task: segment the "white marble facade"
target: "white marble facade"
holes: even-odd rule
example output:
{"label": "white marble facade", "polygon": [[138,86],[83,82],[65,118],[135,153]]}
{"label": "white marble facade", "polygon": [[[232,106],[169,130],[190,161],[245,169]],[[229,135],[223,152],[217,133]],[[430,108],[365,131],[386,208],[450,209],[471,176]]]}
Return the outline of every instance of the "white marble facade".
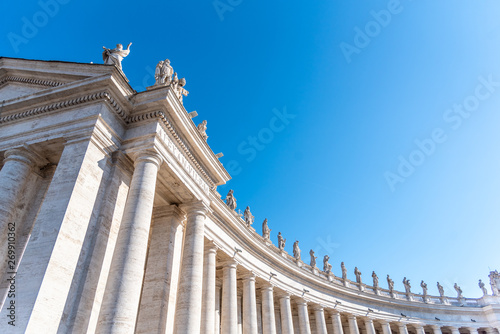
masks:
{"label": "white marble facade", "polygon": [[343,278],[339,268],[327,273],[285,253],[259,234],[222,201],[216,186],[227,183],[230,177],[183,106],[182,101],[169,84],[152,86],[145,92],[136,93],[116,66],[0,58],[0,274],[0,333],[132,333],[287,334],[291,333],[378,334],[497,334],[500,327],[500,295],[487,295],[479,299],[434,296],[394,291]]}

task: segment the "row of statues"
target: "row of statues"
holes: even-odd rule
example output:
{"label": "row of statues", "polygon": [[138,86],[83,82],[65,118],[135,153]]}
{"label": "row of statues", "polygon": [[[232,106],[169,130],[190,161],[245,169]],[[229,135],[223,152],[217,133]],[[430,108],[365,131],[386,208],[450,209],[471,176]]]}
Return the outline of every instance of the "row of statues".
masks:
{"label": "row of statues", "polygon": [[[500,288],[500,275],[498,271],[493,271],[489,274],[493,295],[500,295],[499,286]],[[242,214],[247,227],[251,227],[255,218],[251,213],[249,205]],[[226,197],[226,203],[231,210],[236,210],[236,200],[234,197],[234,191],[230,190]],[[402,282],[405,288],[405,295],[408,300],[412,300],[411,285],[410,280],[404,277]],[[270,234],[271,230],[268,225],[267,217],[262,224],[262,237],[266,240],[270,240]],[[329,262],[330,258],[328,254],[323,257],[323,271],[330,276],[332,270],[332,266]],[[299,242],[297,239],[293,245],[293,256],[297,263],[301,260],[301,251],[299,247]],[[420,285],[424,303],[429,301],[427,284],[422,279]],[[362,274],[359,269],[355,266],[354,273],[356,278],[356,282],[359,286],[361,291],[363,289]],[[437,281],[437,286],[442,303],[448,303],[443,286]],[[280,251],[284,252],[286,240],[279,231],[278,233],[278,247]],[[379,294],[379,279],[374,270],[372,273],[373,285],[376,294]],[[394,298],[394,281],[387,274],[387,281],[390,296]],[[314,250],[311,249],[309,253],[310,257],[310,266],[316,269],[317,259]],[[464,302],[463,292],[456,282],[453,287],[457,293],[457,298],[460,302]],[[347,270],[343,261],[341,263],[342,279],[345,283],[347,280]],[[489,295],[484,283],[480,279],[478,284],[484,296]]]}

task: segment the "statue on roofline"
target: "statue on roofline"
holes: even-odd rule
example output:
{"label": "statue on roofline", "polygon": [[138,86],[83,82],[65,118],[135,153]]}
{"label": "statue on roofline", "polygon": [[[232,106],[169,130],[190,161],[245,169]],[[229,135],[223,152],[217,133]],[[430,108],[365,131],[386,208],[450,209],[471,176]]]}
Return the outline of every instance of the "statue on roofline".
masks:
{"label": "statue on roofline", "polygon": [[122,67],[121,62],[130,52],[130,47],[133,43],[129,43],[127,47],[128,48],[124,50],[122,44],[117,44],[116,48],[113,49],[109,49],[103,46],[104,51],[102,53],[104,64],[115,65],[118,69],[122,70]]}

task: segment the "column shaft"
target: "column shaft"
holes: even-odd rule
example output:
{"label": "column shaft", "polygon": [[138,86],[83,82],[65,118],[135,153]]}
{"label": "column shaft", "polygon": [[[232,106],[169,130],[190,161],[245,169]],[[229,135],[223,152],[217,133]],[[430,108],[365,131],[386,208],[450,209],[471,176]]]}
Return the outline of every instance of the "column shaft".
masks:
{"label": "column shaft", "polygon": [[384,320],[385,321],[380,321],[382,328],[383,334],[392,334],[391,327],[389,322]]}
{"label": "column shaft", "polygon": [[213,334],[215,330],[215,317],[216,277],[216,258],[217,248],[212,242],[208,241],[205,247],[204,275],[203,290],[201,333]]}
{"label": "column shaft", "polygon": [[128,195],[125,209],[114,253],[98,324],[97,333],[104,333],[108,334],[117,333],[134,333],[141,292],[153,206],[157,175],[162,160],[155,152],[145,152],[136,157],[134,171]]}
{"label": "column shaft", "polygon": [[414,325],[417,334],[425,334],[425,331],[422,325],[417,324],[415,325]]}
{"label": "column shaft", "polygon": [[298,315],[299,321],[300,334],[311,334],[311,333],[308,310],[307,306],[307,302],[302,299],[298,299],[300,300],[297,300]]}
{"label": "column shaft", "polygon": [[315,307],[314,310],[315,316],[316,330],[317,334],[327,334],[327,329],[324,311],[323,307]]}
{"label": "column shaft", "polygon": [[257,315],[256,294],[255,287],[255,275],[249,273],[243,280],[243,334],[257,334],[258,330]]}
{"label": "column shaft", "polygon": [[350,334],[360,334],[356,319],[356,317],[352,315],[350,315],[349,314],[348,319]]}
{"label": "column shaft", "polygon": [[276,334],[276,326],[274,305],[273,290],[273,286],[269,284],[265,284],[261,287],[262,299],[262,326],[263,334]]}
{"label": "column shaft", "polygon": [[374,325],[373,320],[368,318],[369,319],[365,319],[365,325],[367,334],[376,334]]}
{"label": "column shaft", "polygon": [[408,334],[408,331],[406,325],[402,323],[398,323],[399,333],[400,334]]}
{"label": "column shaft", "polygon": [[181,278],[177,294],[177,301],[175,319],[174,333],[178,334],[189,333],[200,333],[201,325],[201,313],[203,274],[204,236],[204,230],[207,208],[202,202],[199,202],[188,205],[181,205],[181,209],[186,212],[187,216],[183,251],[182,256]]}
{"label": "column shaft", "polygon": [[214,326],[215,334],[220,334],[220,330],[221,312],[221,297],[222,283],[217,279],[216,278],[215,298],[215,321]]}
{"label": "column shaft", "polygon": [[331,313],[332,322],[333,326],[334,334],[344,334],[343,328],[342,325],[341,316],[339,312],[335,311]]}
{"label": "column shaft", "polygon": [[285,295],[280,297],[280,309],[281,321],[282,333],[285,334],[294,334],[293,321],[292,314],[291,310],[290,297],[289,295]]}
{"label": "column shaft", "polygon": [[238,329],[237,298],[237,272],[236,274],[237,263],[233,260],[229,260],[224,264],[223,271],[222,303],[221,326],[221,334],[236,334]]}

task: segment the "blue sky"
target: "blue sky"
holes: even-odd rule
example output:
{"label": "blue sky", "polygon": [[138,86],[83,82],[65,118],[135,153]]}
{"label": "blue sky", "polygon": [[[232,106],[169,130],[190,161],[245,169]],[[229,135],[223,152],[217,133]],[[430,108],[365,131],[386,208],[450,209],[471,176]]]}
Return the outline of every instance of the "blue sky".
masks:
{"label": "blue sky", "polygon": [[318,2],[239,0],[109,2],[56,0],[2,4],[0,56],[101,63],[102,46],[133,43],[130,55],[121,63],[130,83],[138,92],[155,82],[151,73],[158,61],[168,57],[180,77],[186,77],[189,94],[184,103],[187,111],[198,110],[197,123],[208,120],[208,141],[215,153],[224,152],[222,161],[234,178],[219,190],[222,196],[233,188],[241,211],[249,204],[256,219],[254,226],[260,232],[262,220],[268,217],[274,243],[279,230],[287,240],[286,249],[291,253],[293,241],[299,240],[306,262],[309,249],[315,249],[320,259],[329,253],[335,274],[340,274],[340,262],[344,260],[352,280],[355,265],[362,271],[364,282],[371,282],[371,271],[375,270],[386,288],[385,277],[389,273],[401,291],[403,276],[409,278],[416,293],[422,280],[429,284],[429,293],[437,294],[436,281],[442,282],[448,295],[456,295],[452,285],[457,281],[467,297],[479,297],[478,278],[487,282],[489,270],[499,269],[500,203],[500,42],[499,3],[491,0],[479,1],[322,1]]}

